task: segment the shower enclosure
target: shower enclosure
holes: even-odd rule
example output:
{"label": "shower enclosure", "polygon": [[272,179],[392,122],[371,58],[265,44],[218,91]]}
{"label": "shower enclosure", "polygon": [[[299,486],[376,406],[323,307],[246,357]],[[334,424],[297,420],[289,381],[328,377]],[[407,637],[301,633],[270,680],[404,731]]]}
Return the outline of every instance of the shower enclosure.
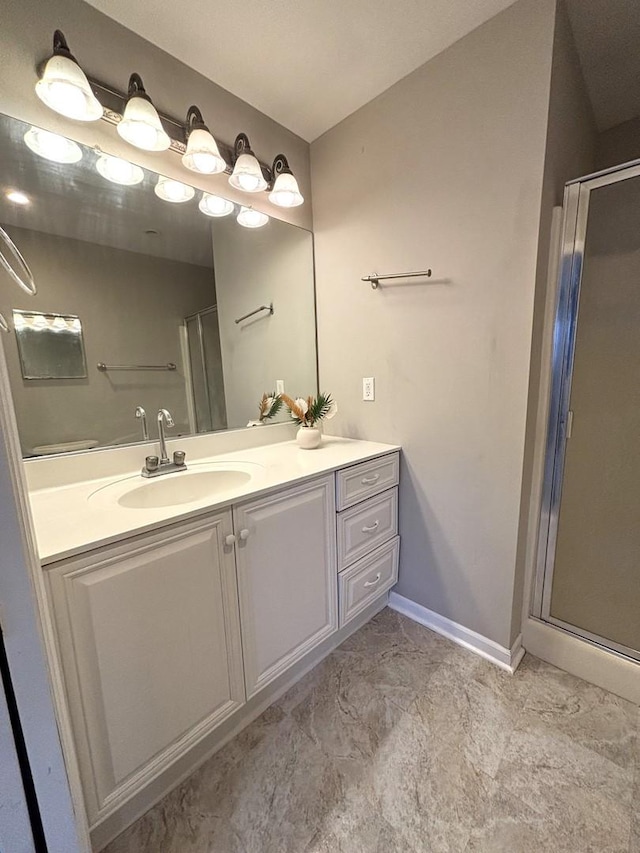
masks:
{"label": "shower enclosure", "polygon": [[227,421],[217,307],[213,305],[185,318],[186,339],[188,358],[188,382],[191,399],[190,416],[192,430],[199,433],[228,428]]}
{"label": "shower enclosure", "polygon": [[560,283],[553,335],[552,381],[533,615],[588,641],[640,661],[640,165],[630,165],[576,181],[566,186]]}

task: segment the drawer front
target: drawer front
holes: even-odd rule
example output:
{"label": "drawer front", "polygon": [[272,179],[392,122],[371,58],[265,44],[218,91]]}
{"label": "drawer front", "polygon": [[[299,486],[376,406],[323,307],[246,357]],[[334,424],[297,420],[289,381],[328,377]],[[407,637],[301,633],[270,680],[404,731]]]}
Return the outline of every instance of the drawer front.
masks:
{"label": "drawer front", "polygon": [[397,582],[398,574],[399,544],[400,539],[397,537],[360,560],[348,569],[339,575],[340,621],[341,627],[357,615],[383,593],[387,591]]}
{"label": "drawer front", "polygon": [[381,495],[369,499],[343,512],[338,514],[338,571],[341,571],[398,534],[397,510],[398,500],[398,490],[396,486]]}
{"label": "drawer front", "polygon": [[337,494],[337,509],[342,510],[397,485],[399,480],[399,453],[395,452],[357,465],[337,472],[336,482]]}

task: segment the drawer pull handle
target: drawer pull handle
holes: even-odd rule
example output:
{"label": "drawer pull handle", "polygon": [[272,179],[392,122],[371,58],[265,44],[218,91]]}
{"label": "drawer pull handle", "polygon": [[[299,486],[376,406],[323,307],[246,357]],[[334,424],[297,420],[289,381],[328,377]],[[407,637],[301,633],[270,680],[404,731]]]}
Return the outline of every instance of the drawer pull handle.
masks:
{"label": "drawer pull handle", "polygon": [[381,577],[381,573],[378,573],[373,581],[368,581],[364,583],[364,587],[369,587],[374,586],[380,581]]}
{"label": "drawer pull handle", "polygon": [[375,474],[368,477],[366,477],[362,478],[361,483],[366,485],[376,483],[379,478],[380,474]]}
{"label": "drawer pull handle", "polygon": [[370,533],[374,531],[378,528],[379,524],[379,520],[376,520],[374,524],[370,526],[365,526],[362,528],[362,532],[365,533]]}

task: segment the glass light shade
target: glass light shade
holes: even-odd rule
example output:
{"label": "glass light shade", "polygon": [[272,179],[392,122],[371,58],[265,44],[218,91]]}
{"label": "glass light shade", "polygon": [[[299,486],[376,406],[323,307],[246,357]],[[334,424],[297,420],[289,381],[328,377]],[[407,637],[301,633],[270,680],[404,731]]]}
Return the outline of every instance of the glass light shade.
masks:
{"label": "glass light shade", "polygon": [[152,103],[143,97],[134,95],[127,102],[122,120],[117,126],[117,132],[126,141],[138,148],[149,151],[162,151],[169,148],[171,141],[168,135],[163,128],[157,112]]}
{"label": "glass light shade", "polygon": [[154,190],[156,195],[163,200],[173,203],[183,203],[188,201],[194,197],[195,193],[194,188],[175,180],[160,175]]}
{"label": "glass light shade", "polygon": [[268,196],[271,203],[284,208],[289,208],[301,205],[305,201],[299,190],[297,182],[293,174],[284,172],[278,175],[275,181],[273,188]]}
{"label": "glass light shade", "polygon": [[251,228],[258,228],[266,225],[269,220],[269,216],[252,208],[242,207],[236,219],[238,223],[244,227]]}
{"label": "glass light shade", "polygon": [[229,183],[235,188],[247,192],[259,192],[265,190],[268,185],[262,174],[259,162],[254,155],[247,153],[241,153],[237,159],[232,174],[229,178]]}
{"label": "glass light shade", "polygon": [[231,214],[234,209],[234,204],[230,201],[221,197],[206,193],[204,193],[199,203],[199,210],[206,215],[214,217],[222,217]]}
{"label": "glass light shade", "polygon": [[81,121],[93,121],[101,118],[103,114],[103,108],[91,89],[90,85],[84,73],[78,64],[71,58],[61,55],[54,55],[46,63],[41,79],[36,83],[35,90],[39,98],[50,108],[65,117]]}
{"label": "glass light shade", "polygon": [[29,149],[39,156],[54,162],[68,164],[79,162],[82,158],[82,150],[78,144],[60,135],[35,127],[31,127],[24,136],[25,143]]}
{"label": "glass light shade", "polygon": [[101,176],[110,181],[117,184],[128,186],[139,184],[144,179],[144,173],[142,168],[123,159],[111,155],[101,154],[96,163],[96,168]]}
{"label": "glass light shade", "polygon": [[213,136],[206,129],[196,128],[190,132],[187,144],[186,153],[182,156],[182,161],[185,167],[193,171],[205,174],[217,174],[225,171],[226,163],[220,154],[217,144]]}

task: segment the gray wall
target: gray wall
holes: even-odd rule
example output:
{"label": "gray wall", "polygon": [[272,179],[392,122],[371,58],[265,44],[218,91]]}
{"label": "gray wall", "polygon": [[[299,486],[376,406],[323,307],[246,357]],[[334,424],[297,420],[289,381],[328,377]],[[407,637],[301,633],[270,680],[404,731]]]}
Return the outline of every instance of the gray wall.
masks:
{"label": "gray wall", "polygon": [[[36,66],[51,54],[53,31],[59,27],[66,35],[72,51],[89,75],[125,91],[130,73],[135,71],[141,74],[147,89],[158,109],[181,120],[194,102],[200,107],[212,133],[231,145],[239,131],[248,133],[257,157],[268,163],[281,151],[286,154],[306,200],[304,206],[287,211],[274,208],[263,193],[252,200],[253,205],[288,221],[310,228],[312,223],[308,143],[271,119],[161,50],[80,0],[56,0],[52,2],[37,0],[11,0],[3,5],[0,32],[0,111],[91,145],[99,145],[103,151],[124,157],[156,171],[233,199],[246,202],[246,195],[230,188],[226,175],[199,176],[184,169],[176,153],[148,154],[121,141],[114,128],[101,121],[88,124],[67,120],[48,109],[37,98],[33,88],[37,79]],[[176,5],[176,24],[181,13]]]}
{"label": "gray wall", "polygon": [[[217,298],[227,416],[229,426],[244,426],[259,415],[257,405],[263,394],[275,390],[277,379],[283,380],[287,394],[306,397],[317,392],[317,374],[313,260],[313,238],[310,233],[272,220],[264,227],[255,230],[238,227],[235,221],[219,220],[213,230],[213,239],[217,286]],[[234,321],[261,305],[274,304],[274,315],[264,312],[239,324]],[[284,409],[277,419],[282,420],[288,417]]]}
{"label": "gray wall", "polygon": [[[12,308],[78,315],[83,325],[88,374],[85,380],[24,380],[21,373],[15,336],[3,335],[23,453],[29,454],[34,446],[84,439],[96,439],[103,445],[141,440],[140,422],[133,417],[136,406],[143,405],[149,417],[151,437],[155,437],[154,415],[161,406],[170,409],[176,421],[175,434],[188,432],[186,393],[178,329],[183,317],[216,302],[212,269],[14,227],[6,228],[30,264],[40,290],[34,299],[13,287],[0,290],[0,310],[10,320]],[[177,372],[98,372],[97,362],[147,364],[177,363]]]}
{"label": "gray wall", "polygon": [[[521,0],[376,98],[311,145],[317,273],[320,371],[321,386],[335,395],[341,409],[331,431],[402,444],[400,593],[506,646],[510,644],[536,262],[555,13],[554,0]],[[388,285],[375,292],[359,278],[373,271],[392,272],[427,268],[434,268],[433,280]],[[376,376],[376,402],[361,402],[361,377]]]}
{"label": "gray wall", "polygon": [[595,159],[595,170],[604,169],[640,158],[640,116],[610,129],[598,135]]}
{"label": "gray wall", "polygon": [[540,398],[541,388],[548,389],[547,383],[541,380],[541,371],[549,372],[548,354],[543,353],[545,305],[547,294],[552,211],[555,205],[562,205],[565,182],[590,173],[595,167],[597,132],[592,110],[587,94],[565,4],[560,0],[557,7],[553,47],[553,56],[540,223],[529,384],[529,395],[516,577],[516,593],[514,597],[513,634],[517,632],[520,622],[526,572],[527,544],[538,523],[538,509],[537,504],[539,484],[536,480],[536,453],[542,452],[540,445],[545,442],[544,430],[539,435],[538,410],[547,401]]}

